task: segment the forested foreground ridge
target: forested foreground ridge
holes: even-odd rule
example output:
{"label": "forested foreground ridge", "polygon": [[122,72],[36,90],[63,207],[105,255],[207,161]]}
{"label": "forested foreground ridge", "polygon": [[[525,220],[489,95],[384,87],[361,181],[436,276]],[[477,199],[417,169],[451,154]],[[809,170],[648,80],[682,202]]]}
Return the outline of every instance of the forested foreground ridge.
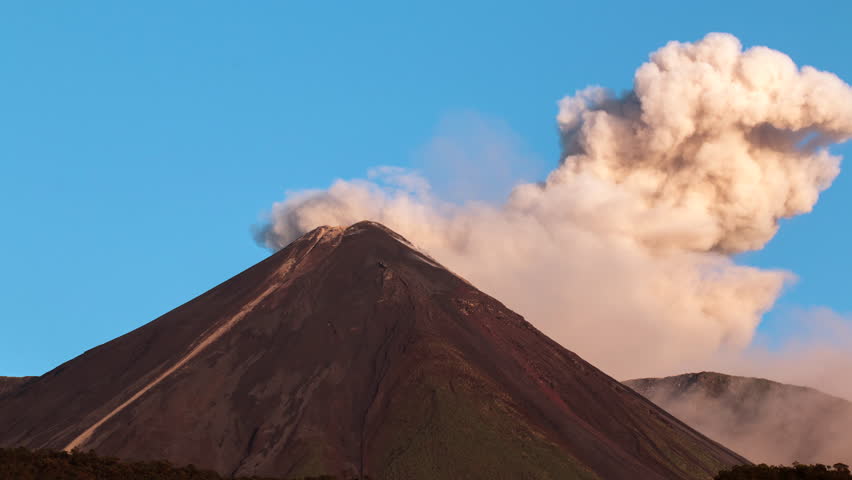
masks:
{"label": "forested foreground ridge", "polygon": [[843,480],[852,479],[849,466],[839,463],[832,466],[817,464],[812,465],[796,464],[792,466],[771,466],[766,464],[737,466],[721,472],[716,476],[715,480],[830,480]]}
{"label": "forested foreground ridge", "polygon": [[[223,477],[212,471],[199,469],[191,465],[185,466],[175,466],[163,461],[129,462],[121,461],[115,458],[98,456],[94,452],[37,450],[33,451],[23,448],[0,448],[0,479],[7,480],[192,480],[223,480],[231,477]],[[290,478],[286,480],[341,480],[333,476]],[[281,478],[250,476],[251,477],[238,477],[234,480],[285,480]]]}
{"label": "forested foreground ridge", "polygon": [[[45,450],[32,450],[20,448],[0,448],[0,479],[31,480],[224,480],[228,478],[209,470],[202,470],[192,465],[176,466],[164,461],[127,462],[110,457],[102,457],[92,451],[84,452],[76,450],[72,452]],[[713,479],[720,480],[852,480],[849,466],[839,463],[832,466],[819,464],[811,465],[796,464],[792,466],[748,465],[737,466],[720,472]],[[324,475],[320,476],[294,478],[249,476],[236,477],[232,480],[342,480],[335,476]],[[367,477],[361,480],[371,480]]]}

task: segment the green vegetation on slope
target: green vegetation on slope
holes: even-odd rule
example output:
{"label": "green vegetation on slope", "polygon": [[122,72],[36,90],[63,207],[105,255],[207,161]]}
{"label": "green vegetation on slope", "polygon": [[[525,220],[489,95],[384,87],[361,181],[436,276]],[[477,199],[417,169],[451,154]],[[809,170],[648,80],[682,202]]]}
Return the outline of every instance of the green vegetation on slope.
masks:
{"label": "green vegetation on slope", "polygon": [[[223,480],[223,477],[212,471],[201,470],[191,465],[178,467],[162,461],[136,462],[124,462],[114,458],[101,457],[91,452],[83,452],[75,451],[71,453],[46,450],[31,451],[24,448],[0,449],[0,479],[31,480]],[[333,476],[321,476],[290,480],[335,480]],[[271,477],[239,477],[234,480],[275,480]]]}
{"label": "green vegetation on slope", "polygon": [[731,469],[722,471],[716,476],[714,480],[852,480],[852,475],[848,466],[844,464],[839,463],[831,467],[820,464],[810,465],[795,464],[791,466],[770,466],[765,464],[736,466]]}
{"label": "green vegetation on slope", "polygon": [[[387,410],[394,413],[386,418],[382,428],[370,447],[381,453],[376,457],[381,459],[372,472],[384,480],[422,480],[450,478],[484,478],[498,480],[533,479],[540,480],[596,480],[598,476],[559,446],[550,442],[518,413],[512,407],[508,398],[490,396],[487,392],[499,391],[477,372],[469,368],[461,354],[446,344],[433,343],[428,346],[434,362],[412,370],[406,379],[410,384],[398,390],[408,393],[393,399]],[[452,372],[451,381],[446,382],[447,372]]]}

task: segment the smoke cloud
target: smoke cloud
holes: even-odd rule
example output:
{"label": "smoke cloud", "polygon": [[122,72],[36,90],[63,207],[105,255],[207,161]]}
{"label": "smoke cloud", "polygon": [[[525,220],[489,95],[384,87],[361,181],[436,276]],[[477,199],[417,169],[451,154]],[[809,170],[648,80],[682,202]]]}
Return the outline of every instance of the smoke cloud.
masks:
{"label": "smoke cloud", "polygon": [[326,190],[294,192],[271,208],[269,223],[256,233],[259,243],[276,250],[318,225],[347,225],[364,219],[378,221],[399,232],[453,270],[520,313],[551,337],[619,379],[680,373],[684,364],[693,364],[722,350],[747,347],[764,312],[771,307],[792,274],[737,264],[731,255],[761,248],[776,234],[779,219],[807,213],[839,172],[839,161],[826,147],[852,137],[852,88],[834,75],[808,67],[798,68],[787,55],[761,46],[744,50],[735,36],[713,33],[696,43],[668,43],[635,72],[633,89],[620,97],[600,87],[590,87],[560,101],[557,119],[563,151],[559,165],[543,182],[517,184],[503,204],[455,203],[436,197],[428,181],[416,173],[395,167],[375,168],[365,180],[338,180]]}
{"label": "smoke cloud", "polygon": [[[744,376],[769,378],[788,384],[812,387],[832,395],[852,400],[852,384],[849,380],[849,374],[852,370],[852,318],[848,315],[843,315],[826,308],[816,308],[808,310],[795,310],[784,312],[779,320],[784,323],[780,329],[789,333],[783,342],[773,344],[758,336],[746,350],[724,352],[687,369],[711,369]],[[845,445],[852,445],[852,429],[850,429],[849,441]],[[852,461],[851,447],[845,460]]]}

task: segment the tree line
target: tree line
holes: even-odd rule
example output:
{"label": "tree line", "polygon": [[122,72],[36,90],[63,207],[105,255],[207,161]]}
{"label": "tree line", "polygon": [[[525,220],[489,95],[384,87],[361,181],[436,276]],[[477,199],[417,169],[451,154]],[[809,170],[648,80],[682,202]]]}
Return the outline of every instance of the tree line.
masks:
{"label": "tree line", "polygon": [[[222,480],[226,479],[214,471],[201,469],[192,465],[176,466],[164,461],[149,461],[129,462],[110,457],[99,456],[92,451],[85,452],[76,450],[71,452],[46,450],[32,450],[20,448],[0,448],[0,479],[33,480]],[[736,466],[718,473],[714,480],[852,480],[849,466],[839,463],[829,466],[820,464],[808,465],[794,463],[794,466],[746,465]],[[256,476],[240,477],[231,480],[342,480],[335,476],[324,475],[315,477],[292,478],[288,479]]]}
{"label": "tree line", "polygon": [[793,466],[773,466],[764,464],[736,466],[730,469],[721,471],[714,480],[852,480],[849,466],[841,463],[830,466],[819,464],[809,465],[794,463]]}
{"label": "tree line", "polygon": [[[192,465],[176,466],[164,461],[125,462],[115,458],[96,455],[93,451],[83,452],[77,450],[70,452],[46,450],[31,450],[24,448],[0,448],[0,479],[31,480],[225,480],[215,472],[198,468]],[[252,476],[240,477],[233,480],[285,480],[280,478]],[[331,475],[286,480],[340,480]]]}

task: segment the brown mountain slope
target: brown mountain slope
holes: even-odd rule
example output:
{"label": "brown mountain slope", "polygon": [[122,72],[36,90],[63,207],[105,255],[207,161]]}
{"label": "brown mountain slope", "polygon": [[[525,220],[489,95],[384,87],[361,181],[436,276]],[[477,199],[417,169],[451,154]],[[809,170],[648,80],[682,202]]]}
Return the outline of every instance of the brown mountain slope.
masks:
{"label": "brown mountain slope", "polygon": [[27,381],[32,379],[36,377],[10,377],[0,376],[0,396],[12,391],[22,385]]}
{"label": "brown mountain slope", "polygon": [[177,464],[191,463],[227,474],[293,476],[324,474],[367,474],[377,479],[540,478],[668,479],[708,477],[723,466],[746,462],[741,457],[710,441],[540,333],[526,321],[412,247],[407,241],[380,225],[364,221],[346,229],[320,227],[263,262],[145,326],[83,354],[0,399],[0,445],[93,449],[102,454],[134,459],[167,459]]}
{"label": "brown mountain slope", "polygon": [[624,383],[698,430],[712,438],[741,452],[753,461],[775,464],[789,464],[793,462],[833,464],[837,462],[852,463],[852,403],[809,388],[784,384],[764,379],[732,376],[711,372],[700,372],[669,377],[631,380]]}

